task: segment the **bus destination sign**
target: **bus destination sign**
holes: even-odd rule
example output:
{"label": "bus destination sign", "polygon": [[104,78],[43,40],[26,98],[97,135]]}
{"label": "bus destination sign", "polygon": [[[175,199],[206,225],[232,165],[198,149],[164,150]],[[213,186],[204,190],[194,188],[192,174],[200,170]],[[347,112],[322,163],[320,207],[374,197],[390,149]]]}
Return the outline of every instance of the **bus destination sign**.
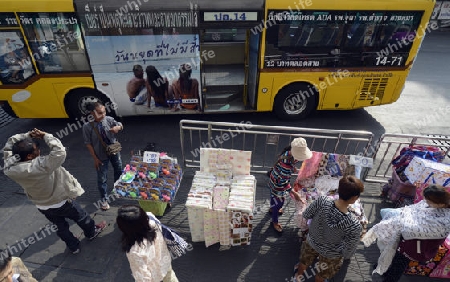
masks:
{"label": "bus destination sign", "polygon": [[16,18],[14,13],[0,13],[0,27],[14,27],[19,26],[19,25]]}
{"label": "bus destination sign", "polygon": [[98,29],[123,28],[138,29],[161,28],[193,28],[198,27],[198,20],[197,22],[198,15],[196,11],[173,11],[169,12],[136,12],[120,14],[113,12],[94,12],[84,13],[82,19],[85,29]]}
{"label": "bus destination sign", "polygon": [[203,15],[203,20],[206,22],[213,22],[232,21],[257,21],[258,19],[258,13],[256,12],[204,12]]}
{"label": "bus destination sign", "polygon": [[288,23],[294,21],[324,22],[343,22],[347,23],[360,22],[366,22],[383,23],[397,21],[411,22],[415,20],[417,15],[417,11],[388,12],[390,13],[376,11],[372,12],[359,11],[293,11],[273,10],[269,10],[268,17],[268,21],[274,21],[278,23]]}

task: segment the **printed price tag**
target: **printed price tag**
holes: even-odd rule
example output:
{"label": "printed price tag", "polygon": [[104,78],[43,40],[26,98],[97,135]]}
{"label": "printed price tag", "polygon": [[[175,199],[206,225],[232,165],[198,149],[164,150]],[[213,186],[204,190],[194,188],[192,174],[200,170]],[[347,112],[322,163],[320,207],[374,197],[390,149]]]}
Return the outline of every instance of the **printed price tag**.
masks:
{"label": "printed price tag", "polygon": [[372,158],[364,157],[357,155],[350,155],[350,158],[349,163],[352,165],[360,166],[361,167],[368,167],[372,168],[373,166],[373,160]]}
{"label": "printed price tag", "polygon": [[198,103],[198,99],[182,99],[182,103],[187,103],[185,104],[190,103]]}
{"label": "printed price tag", "polygon": [[158,152],[144,151],[143,160],[143,162],[150,163],[159,163],[159,159],[160,153]]}

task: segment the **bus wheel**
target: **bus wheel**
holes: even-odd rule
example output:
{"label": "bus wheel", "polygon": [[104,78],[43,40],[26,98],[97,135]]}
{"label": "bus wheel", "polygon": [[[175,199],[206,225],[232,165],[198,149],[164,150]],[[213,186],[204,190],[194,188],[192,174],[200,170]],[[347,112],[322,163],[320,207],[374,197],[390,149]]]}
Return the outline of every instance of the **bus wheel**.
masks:
{"label": "bus wheel", "polygon": [[306,117],[313,111],[316,106],[316,101],[317,93],[314,89],[314,92],[310,92],[313,88],[306,86],[309,84],[305,84],[295,83],[287,86],[280,90],[275,98],[274,105],[274,111],[278,118],[283,119],[295,120],[302,119]]}
{"label": "bus wheel", "polygon": [[[88,103],[100,101],[105,105],[112,105],[111,101],[102,93],[95,89],[87,88],[77,88],[79,89],[72,90],[67,94],[64,100],[66,111],[71,119],[81,118],[82,116],[86,116],[89,112],[86,107]],[[109,106],[107,112],[107,114],[111,116],[116,117],[115,111]]]}

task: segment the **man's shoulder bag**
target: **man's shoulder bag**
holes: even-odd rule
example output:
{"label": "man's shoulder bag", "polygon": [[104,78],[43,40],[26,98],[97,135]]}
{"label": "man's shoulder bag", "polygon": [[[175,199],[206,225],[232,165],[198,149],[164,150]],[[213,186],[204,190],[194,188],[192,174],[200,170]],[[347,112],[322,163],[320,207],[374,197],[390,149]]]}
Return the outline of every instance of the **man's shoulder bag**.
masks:
{"label": "man's shoulder bag", "polygon": [[109,156],[115,155],[120,152],[122,148],[120,143],[117,140],[115,143],[108,145],[107,146],[97,129],[92,122],[90,123],[94,131],[95,131],[107,154]]}

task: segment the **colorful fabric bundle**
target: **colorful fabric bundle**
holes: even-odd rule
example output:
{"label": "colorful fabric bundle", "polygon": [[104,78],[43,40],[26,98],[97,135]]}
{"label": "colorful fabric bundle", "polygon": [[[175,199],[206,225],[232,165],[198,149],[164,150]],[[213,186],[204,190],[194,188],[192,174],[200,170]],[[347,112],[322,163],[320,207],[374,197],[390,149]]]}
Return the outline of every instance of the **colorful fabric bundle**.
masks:
{"label": "colorful fabric bundle", "polygon": [[410,275],[427,276],[431,276],[430,274],[435,272],[434,271],[438,265],[441,266],[445,261],[442,259],[447,255],[445,254],[449,254],[448,249],[444,246],[440,246],[438,251],[435,257],[432,259],[426,262],[410,261],[408,266],[404,273]]}
{"label": "colorful fabric bundle", "polygon": [[418,157],[424,159],[432,160],[436,162],[442,162],[445,157],[445,152],[441,150],[437,147],[431,146],[410,146],[402,149],[399,155],[391,162],[394,168],[398,174],[401,174],[409,164],[414,157]]}
{"label": "colorful fabric bundle", "polygon": [[320,162],[321,162],[323,153],[321,152],[316,152],[312,152],[313,156],[309,159],[303,161],[300,169],[298,175],[298,179],[304,179],[312,177],[316,174],[319,168]]}
{"label": "colorful fabric bundle", "polygon": [[297,179],[294,185],[294,191],[298,191],[302,188],[309,188],[314,187],[315,177],[317,173],[322,159],[323,153],[321,152],[316,152],[312,151],[313,156],[309,159],[303,161],[300,169],[298,175]]}
{"label": "colorful fabric bundle", "polygon": [[430,277],[442,278],[446,278],[449,279],[450,277],[450,252],[447,252],[447,253],[443,259],[441,260],[439,264],[433,271],[430,275]]}

